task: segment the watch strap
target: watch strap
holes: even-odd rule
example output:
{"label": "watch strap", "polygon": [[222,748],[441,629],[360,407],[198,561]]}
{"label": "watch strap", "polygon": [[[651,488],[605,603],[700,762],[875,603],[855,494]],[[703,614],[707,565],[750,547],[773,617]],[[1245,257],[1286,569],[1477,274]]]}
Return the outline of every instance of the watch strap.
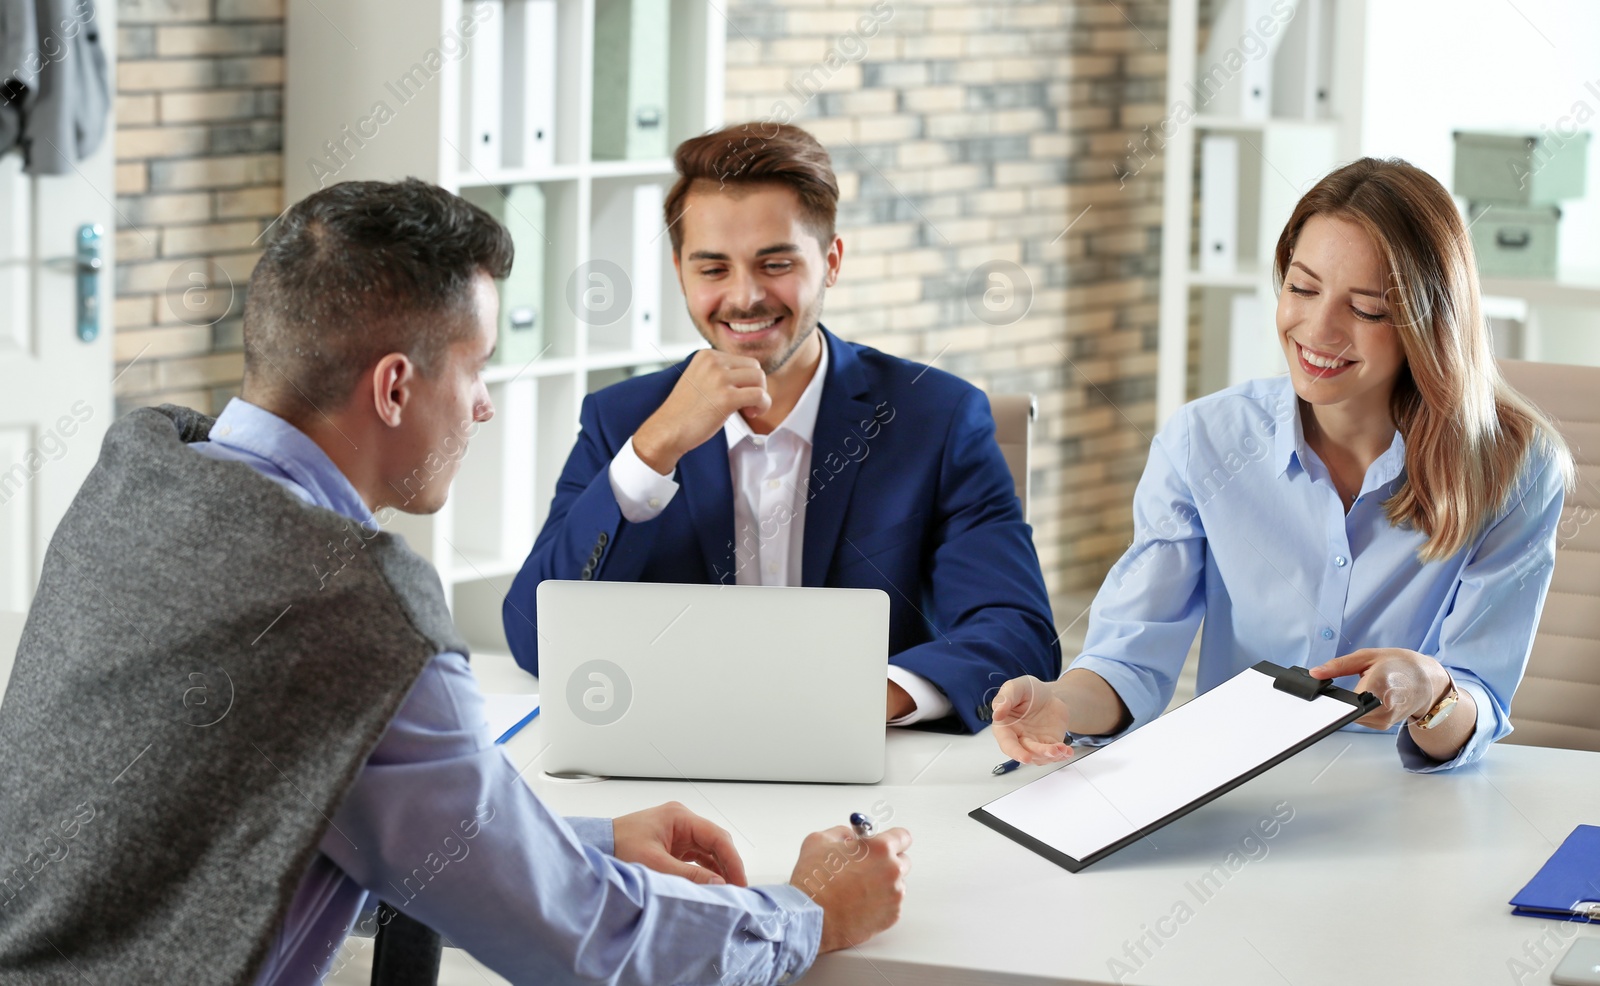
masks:
{"label": "watch strap", "polygon": [[1409,724],[1419,729],[1432,729],[1441,723],[1459,701],[1459,689],[1447,670],[1450,681],[1450,687],[1442,697],[1428,710],[1420,716],[1410,720]]}

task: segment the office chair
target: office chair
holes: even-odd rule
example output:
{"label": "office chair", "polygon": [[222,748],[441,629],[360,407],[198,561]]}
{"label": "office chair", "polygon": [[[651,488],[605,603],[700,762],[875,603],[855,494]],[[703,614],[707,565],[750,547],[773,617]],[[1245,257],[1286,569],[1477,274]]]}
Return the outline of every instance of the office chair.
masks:
{"label": "office chair", "polygon": [[379,907],[378,931],[375,938],[370,986],[433,986],[437,983],[442,955],[442,943],[439,935],[429,927],[396,910],[383,902]]}
{"label": "office chair", "polygon": [[1025,522],[1028,518],[1029,496],[1029,465],[1032,424],[1037,414],[1036,400],[1032,394],[990,395],[991,410],[996,424],[995,436],[1011,472]]}
{"label": "office chair", "polygon": [[1600,751],[1600,565],[1600,368],[1502,360],[1498,363],[1507,381],[1552,419],[1570,447],[1577,467],[1577,487],[1566,497],[1558,529],[1554,573],[1523,680],[1514,696],[1509,715],[1516,730],[1505,742]]}

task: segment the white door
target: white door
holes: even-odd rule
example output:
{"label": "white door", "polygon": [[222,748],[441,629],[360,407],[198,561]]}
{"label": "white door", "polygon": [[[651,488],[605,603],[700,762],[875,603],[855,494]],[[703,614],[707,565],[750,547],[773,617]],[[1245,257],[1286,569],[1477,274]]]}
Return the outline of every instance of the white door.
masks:
{"label": "white door", "polygon": [[[108,120],[102,145],[67,176],[24,175],[18,153],[0,157],[0,612],[23,612],[31,598],[50,536],[98,455],[100,443],[113,418],[112,385],[112,246],[116,228],[113,121]],[[92,342],[80,338],[78,253],[81,227],[99,227],[100,270],[86,273],[84,284],[96,299],[89,322],[98,329]],[[95,16],[114,80],[115,1],[99,0]]]}

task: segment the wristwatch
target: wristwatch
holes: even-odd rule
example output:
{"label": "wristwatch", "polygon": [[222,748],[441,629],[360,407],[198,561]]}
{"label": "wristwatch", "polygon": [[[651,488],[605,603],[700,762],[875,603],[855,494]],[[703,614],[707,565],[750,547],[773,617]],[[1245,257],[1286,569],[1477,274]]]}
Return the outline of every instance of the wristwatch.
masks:
{"label": "wristwatch", "polygon": [[1450,676],[1450,687],[1444,696],[1428,710],[1420,716],[1409,720],[1408,724],[1420,729],[1433,729],[1444,721],[1459,701],[1459,692],[1453,678]]}

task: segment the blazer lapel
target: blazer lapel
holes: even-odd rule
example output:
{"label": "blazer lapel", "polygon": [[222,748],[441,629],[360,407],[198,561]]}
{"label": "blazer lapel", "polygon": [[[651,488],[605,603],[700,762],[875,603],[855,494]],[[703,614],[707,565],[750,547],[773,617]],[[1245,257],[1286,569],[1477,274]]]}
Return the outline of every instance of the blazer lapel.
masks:
{"label": "blazer lapel", "polygon": [[691,520],[699,540],[706,567],[705,576],[709,583],[735,584],[733,497],[730,462],[724,432],[720,431],[679,460],[680,495],[686,497]]}
{"label": "blazer lapel", "polygon": [[853,349],[819,326],[829,350],[829,371],[823,387],[814,433],[805,518],[801,584],[808,587],[824,585],[837,549],[842,527],[863,456],[860,451],[868,444],[859,432],[860,422],[873,418],[873,404],[861,398],[867,391],[865,375]]}

